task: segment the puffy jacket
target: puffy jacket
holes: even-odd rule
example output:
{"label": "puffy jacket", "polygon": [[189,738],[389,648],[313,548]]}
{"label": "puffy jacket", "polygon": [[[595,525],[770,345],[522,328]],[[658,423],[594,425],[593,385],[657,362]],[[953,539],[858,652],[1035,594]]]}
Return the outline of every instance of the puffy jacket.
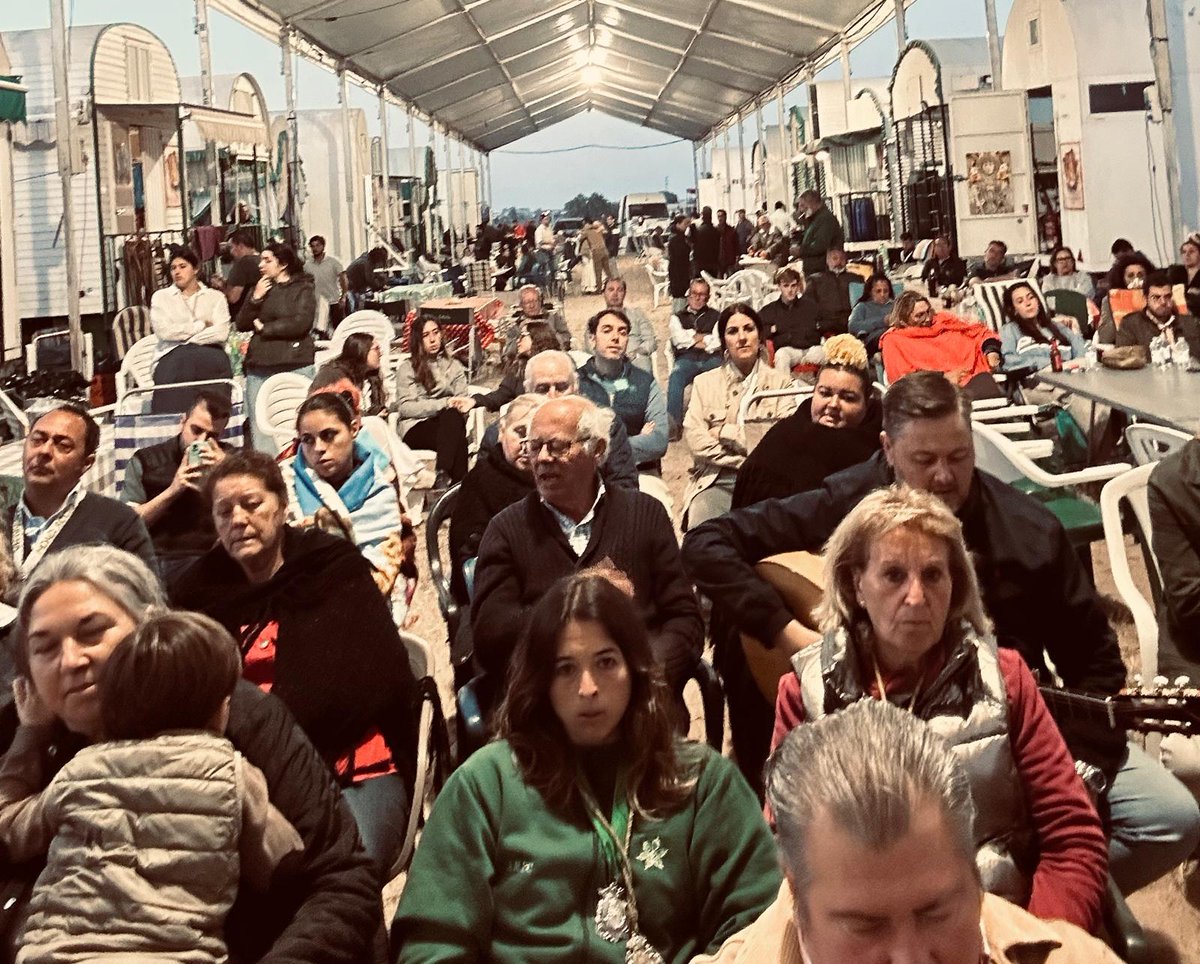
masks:
{"label": "puffy jacket", "polygon": [[[1030,894],[1030,877],[1024,868],[1036,862],[1024,792],[1014,759],[1008,722],[1008,706],[994,638],[980,638],[968,629],[933,682],[920,690],[911,712],[925,721],[953,749],[968,776],[977,811],[974,826],[977,851],[976,860],[985,889],[1026,907]],[[809,646],[795,655],[792,660],[799,681],[806,717],[812,722],[860,700],[866,691],[858,676],[858,656],[848,657],[848,635],[844,630],[826,636],[820,645]]]}
{"label": "puffy jacket", "polygon": [[[237,329],[243,332],[254,331],[245,355],[244,368],[249,372],[266,369],[284,370],[307,367],[313,363],[315,350],[311,332],[315,318],[316,300],[314,285],[310,276],[302,274],[287,283],[274,285],[260,302],[248,296],[237,316]],[[255,320],[262,321],[262,331],[255,330]]]}
{"label": "puffy jacket", "polygon": [[18,960],[23,963],[81,961],[112,952],[153,953],[182,962],[213,962],[227,959],[222,926],[237,893],[242,794],[237,756],[228,740],[205,733],[177,733],[150,740],[103,743],[84,748],[61,769],[43,795],[46,823],[58,828],[34,894]]}

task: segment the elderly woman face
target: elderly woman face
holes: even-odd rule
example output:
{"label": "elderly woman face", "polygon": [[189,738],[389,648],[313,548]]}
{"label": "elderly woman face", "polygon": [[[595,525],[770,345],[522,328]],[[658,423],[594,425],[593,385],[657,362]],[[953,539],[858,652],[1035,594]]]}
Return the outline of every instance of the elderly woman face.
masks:
{"label": "elderly woman face", "polygon": [[531,416],[528,406],[518,409],[514,407],[505,414],[500,432],[500,440],[504,456],[507,462],[522,472],[531,472],[531,467],[527,452],[523,451],[524,443],[528,435]]}
{"label": "elderly woman face", "polygon": [[865,567],[854,576],[857,602],[866,612],[871,624],[875,643],[875,654],[881,668],[891,672],[915,668],[943,637],[953,591],[949,548],[945,541],[910,526],[901,526],[878,538],[871,547]]}
{"label": "elderly woman face", "polygon": [[287,507],[274,492],[268,490],[262,480],[253,475],[230,475],[216,482],[212,495],[213,518],[219,541],[230,556],[247,572],[260,571],[263,563],[281,554],[282,543]]}
{"label": "elderly woman face", "polygon": [[31,683],[47,708],[71,730],[93,740],[100,738],[100,707],[96,687],[97,676],[116,646],[132,632],[135,626],[135,618],[112,599],[89,582],[78,580],[68,580],[53,584],[40,595],[30,610],[26,640]]}

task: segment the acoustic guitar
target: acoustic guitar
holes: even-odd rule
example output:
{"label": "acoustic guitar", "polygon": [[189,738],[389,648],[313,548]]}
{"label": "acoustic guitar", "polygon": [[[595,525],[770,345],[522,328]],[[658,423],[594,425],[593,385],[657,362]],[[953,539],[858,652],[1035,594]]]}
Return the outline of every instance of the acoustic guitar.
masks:
{"label": "acoustic guitar", "polygon": [[1150,687],[1136,686],[1111,695],[1085,693],[1048,687],[1041,687],[1041,693],[1051,713],[1060,724],[1072,720],[1081,719],[1094,726],[1151,733],[1197,735],[1200,731],[1200,689],[1190,688],[1186,677],[1179,677],[1173,685],[1159,676]]}
{"label": "acoustic guitar", "polygon": [[[761,560],[755,567],[757,574],[777,591],[788,609],[800,624],[815,631],[817,626],[813,613],[824,592],[822,557],[802,550],[778,554]],[[756,684],[769,704],[774,706],[781,678],[792,670],[790,654],[778,648],[767,646],[753,636],[741,633],[741,644],[749,670]]]}

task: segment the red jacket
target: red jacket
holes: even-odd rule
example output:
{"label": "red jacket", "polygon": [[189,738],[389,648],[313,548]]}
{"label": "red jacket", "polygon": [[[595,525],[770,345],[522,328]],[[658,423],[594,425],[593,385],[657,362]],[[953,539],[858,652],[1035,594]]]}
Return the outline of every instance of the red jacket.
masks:
{"label": "red jacket", "polygon": [[[1107,846],[1099,817],[1076,771],[1072,758],[1026,664],[1016,651],[1002,648],[997,652],[1007,694],[1009,734],[1013,758],[1026,791],[1031,824],[1036,834],[1040,858],[1033,876],[1028,911],[1044,919],[1062,919],[1094,932],[1100,921],[1101,902],[1106,886],[1108,863]],[[793,727],[806,721],[799,679],[794,672],[783,676],[778,691],[772,750]],[[878,687],[873,680],[868,689],[878,699]],[[885,687],[893,681],[885,678]]]}
{"label": "red jacket", "polygon": [[983,324],[967,321],[948,312],[938,312],[929,327],[890,328],[881,336],[880,347],[887,380],[889,384],[914,371],[929,370],[948,372],[961,370],[965,372],[958,384],[963,385],[976,375],[992,371],[984,355],[984,346],[989,341],[995,341],[995,353],[1000,354],[1000,342],[997,334]]}

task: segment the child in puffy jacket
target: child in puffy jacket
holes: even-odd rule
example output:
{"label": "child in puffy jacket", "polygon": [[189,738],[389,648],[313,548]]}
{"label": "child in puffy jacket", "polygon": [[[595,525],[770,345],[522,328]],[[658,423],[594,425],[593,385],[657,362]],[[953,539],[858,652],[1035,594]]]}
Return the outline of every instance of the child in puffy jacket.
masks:
{"label": "child in puffy jacket", "polygon": [[[35,883],[17,962],[164,961],[207,963],[228,960],[223,927],[241,881],[265,890],[284,856],[303,850],[297,831],[269,801],[265,777],[225,739],[231,696],[241,673],[241,659],[233,639],[217,622],[196,613],[154,611],[111,653],[96,682],[106,740],[81,749],[39,792],[44,776],[30,764],[31,754],[9,753],[0,767],[0,837],[13,861],[47,855],[47,864]],[[48,725],[49,716],[27,680],[13,685],[22,728]]]}

